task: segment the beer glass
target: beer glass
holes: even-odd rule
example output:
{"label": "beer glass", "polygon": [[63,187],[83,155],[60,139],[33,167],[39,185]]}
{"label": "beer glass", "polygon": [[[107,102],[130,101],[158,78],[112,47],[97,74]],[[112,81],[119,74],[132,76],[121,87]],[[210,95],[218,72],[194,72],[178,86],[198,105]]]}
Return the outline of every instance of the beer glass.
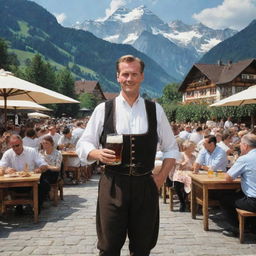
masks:
{"label": "beer glass", "polygon": [[214,171],[212,167],[210,166],[209,165],[207,172],[209,178],[212,178],[214,174]]}
{"label": "beer glass", "polygon": [[115,161],[110,164],[111,165],[117,165],[121,164],[122,158],[123,140],[123,135],[115,134],[108,134],[106,140],[106,148],[115,151],[115,157],[116,157]]}

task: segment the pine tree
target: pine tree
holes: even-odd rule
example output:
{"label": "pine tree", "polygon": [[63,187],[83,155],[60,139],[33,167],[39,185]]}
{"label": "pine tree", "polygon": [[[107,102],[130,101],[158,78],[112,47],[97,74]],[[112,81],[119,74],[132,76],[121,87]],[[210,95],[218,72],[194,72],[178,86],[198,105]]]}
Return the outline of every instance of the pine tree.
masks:
{"label": "pine tree", "polygon": [[[66,68],[59,71],[57,75],[58,92],[69,97],[76,99],[76,96],[74,90],[74,79],[68,67],[66,67]],[[56,107],[56,113],[59,117],[60,116],[63,114],[65,114],[72,117],[76,116],[79,110],[79,104],[57,104]]]}

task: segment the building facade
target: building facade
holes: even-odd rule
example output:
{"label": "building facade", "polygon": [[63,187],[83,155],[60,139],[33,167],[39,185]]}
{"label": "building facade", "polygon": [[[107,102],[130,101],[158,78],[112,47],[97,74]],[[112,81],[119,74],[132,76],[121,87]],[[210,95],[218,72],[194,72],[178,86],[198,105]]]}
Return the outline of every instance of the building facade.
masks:
{"label": "building facade", "polygon": [[182,101],[184,104],[195,103],[204,103],[211,104],[224,98],[248,88],[249,87],[256,84],[256,59],[247,59],[236,63],[228,62],[226,65],[220,62],[217,64],[194,64],[181,84],[178,90],[183,93],[183,97]]}

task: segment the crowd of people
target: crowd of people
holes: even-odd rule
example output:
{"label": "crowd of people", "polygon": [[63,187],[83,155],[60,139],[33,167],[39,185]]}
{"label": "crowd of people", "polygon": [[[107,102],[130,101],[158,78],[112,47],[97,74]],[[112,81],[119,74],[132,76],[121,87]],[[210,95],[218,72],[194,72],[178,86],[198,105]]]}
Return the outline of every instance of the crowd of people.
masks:
{"label": "crowd of people", "polygon": [[[86,125],[87,119],[82,120],[75,120],[71,121],[61,120],[57,123],[55,120],[47,121],[35,122],[32,120],[28,120],[24,126],[10,125],[3,131],[0,137],[0,160],[0,173],[1,175],[14,173],[23,171],[28,172],[41,173],[38,192],[39,209],[39,213],[45,201],[50,198],[50,185],[56,183],[61,174],[63,166],[63,158],[61,152],[63,150],[75,150],[76,144]],[[67,160],[69,166],[81,166],[83,165],[77,156]],[[29,188],[14,188],[9,190],[18,193],[23,193],[29,190]],[[17,214],[23,214],[23,206],[19,205],[15,209]]]}
{"label": "crowd of people", "polygon": [[[179,124],[175,123],[171,123],[180,151],[180,157],[177,159],[175,168],[171,170],[168,178],[166,182],[166,186],[173,186],[180,202],[180,212],[188,211],[188,193],[191,191],[188,177],[184,176],[183,170],[190,171],[194,173],[201,171],[206,171],[210,170],[214,172],[226,173],[226,180],[231,181],[241,175],[241,191],[214,190],[209,194],[210,198],[219,201],[222,210],[226,217],[227,222],[231,225],[227,229],[223,231],[223,234],[229,236],[238,236],[238,221],[237,214],[235,209],[238,208],[254,212],[256,212],[256,171],[253,158],[256,157],[256,135],[255,128],[249,127],[242,123],[241,124],[233,123],[230,116],[226,121],[215,122],[210,120],[205,123],[200,124],[196,123],[183,123]],[[255,221],[252,217],[250,231],[255,229]]]}

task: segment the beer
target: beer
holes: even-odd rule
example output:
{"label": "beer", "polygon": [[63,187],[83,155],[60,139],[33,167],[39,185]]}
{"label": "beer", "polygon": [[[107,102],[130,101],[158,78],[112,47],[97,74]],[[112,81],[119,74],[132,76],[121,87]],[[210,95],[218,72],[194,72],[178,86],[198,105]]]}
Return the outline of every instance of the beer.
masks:
{"label": "beer", "polygon": [[106,144],[106,148],[115,151],[115,155],[116,159],[115,160],[111,165],[117,165],[121,164],[122,158],[123,141],[123,137],[122,135],[114,134],[109,134],[107,135]]}
{"label": "beer", "polygon": [[214,173],[214,171],[212,167],[210,167],[212,166],[208,167],[207,174],[208,172],[208,177],[211,178],[213,177]]}

